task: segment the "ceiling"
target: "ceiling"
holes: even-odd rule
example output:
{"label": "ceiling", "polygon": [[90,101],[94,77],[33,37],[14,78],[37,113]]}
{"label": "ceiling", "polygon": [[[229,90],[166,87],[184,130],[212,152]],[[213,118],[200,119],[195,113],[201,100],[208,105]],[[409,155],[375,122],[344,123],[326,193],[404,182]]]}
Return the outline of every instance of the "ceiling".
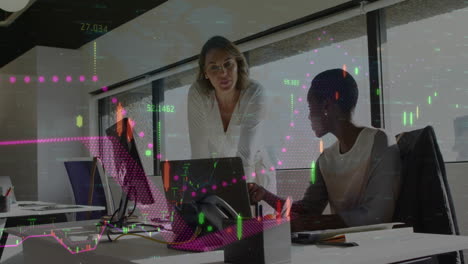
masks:
{"label": "ceiling", "polygon": [[[6,27],[0,27],[0,67],[4,66],[25,52],[37,45],[62,48],[76,49],[113,29],[166,2],[166,0],[49,0],[37,0],[12,23]],[[0,9],[0,21],[7,19],[11,14]]]}

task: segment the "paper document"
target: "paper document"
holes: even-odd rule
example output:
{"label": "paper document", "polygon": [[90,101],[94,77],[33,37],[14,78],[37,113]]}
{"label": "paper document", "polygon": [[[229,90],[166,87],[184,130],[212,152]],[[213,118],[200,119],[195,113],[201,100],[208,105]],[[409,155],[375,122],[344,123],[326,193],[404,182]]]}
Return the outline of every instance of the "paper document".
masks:
{"label": "paper document", "polygon": [[78,208],[82,208],[82,206],[74,205],[53,205],[51,206],[46,206],[38,208],[34,208],[28,209],[34,211],[41,211],[56,210],[71,209]]}

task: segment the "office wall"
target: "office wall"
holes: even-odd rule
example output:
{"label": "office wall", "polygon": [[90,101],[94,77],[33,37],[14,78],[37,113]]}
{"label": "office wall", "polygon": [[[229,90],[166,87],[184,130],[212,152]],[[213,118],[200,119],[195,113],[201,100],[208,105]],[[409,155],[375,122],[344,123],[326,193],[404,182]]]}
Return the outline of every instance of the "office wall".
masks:
{"label": "office wall", "polygon": [[[255,1],[241,0],[237,1],[189,0],[171,0],[110,32],[96,40],[85,45],[81,48],[85,61],[85,67],[91,73],[99,75],[99,86],[106,86],[176,62],[198,54],[204,42],[213,35],[222,35],[232,40],[237,40],[311,14],[348,2],[349,0],[312,1],[300,0],[289,1],[277,0],[270,0],[266,5],[264,1]],[[96,70],[93,64],[96,60]]]}
{"label": "office wall", "polygon": [[[89,130],[87,86],[95,84],[89,79],[84,82],[79,81],[79,76],[83,74],[81,53],[79,51],[46,47],[36,47],[37,57],[37,74],[46,78],[44,83],[37,83],[37,139],[50,138],[81,137],[86,135]],[[69,158],[89,156],[82,143],[78,141],[37,144],[38,174],[38,200],[68,203],[72,202],[72,193],[68,191],[69,180],[62,160]],[[83,119],[82,127],[78,127],[76,118],[81,115]],[[57,82],[50,81],[53,76],[59,77]],[[67,80],[68,75],[71,79]]]}
{"label": "office wall", "polygon": [[[87,86],[96,84],[89,79],[84,82],[79,82],[79,76],[83,74],[81,52],[76,50],[61,49],[37,46],[0,70],[0,121],[4,129],[0,130],[0,141],[9,141],[73,137],[86,136],[89,130],[88,101]],[[15,186],[15,191],[19,200],[41,200],[67,203],[72,201],[72,195],[69,191],[69,181],[62,161],[67,158],[87,156],[88,154],[81,142],[40,143],[0,146],[0,175],[10,176]],[[79,114],[83,119],[83,125],[78,128],[76,119]],[[11,76],[17,79],[13,84],[10,80]],[[56,76],[56,81],[52,80]]]}
{"label": "office wall", "polygon": [[[24,83],[24,77],[28,76],[35,79],[37,68],[36,70],[37,55],[36,50],[32,49],[0,69],[0,127],[0,142],[21,140],[28,139],[35,139],[37,135],[36,96],[36,90],[32,83]],[[0,146],[0,175],[5,176],[10,176],[15,187],[15,193],[18,200],[33,200],[37,199],[37,144],[24,144],[22,145],[4,145]],[[17,80],[13,83],[9,82],[12,76]]]}

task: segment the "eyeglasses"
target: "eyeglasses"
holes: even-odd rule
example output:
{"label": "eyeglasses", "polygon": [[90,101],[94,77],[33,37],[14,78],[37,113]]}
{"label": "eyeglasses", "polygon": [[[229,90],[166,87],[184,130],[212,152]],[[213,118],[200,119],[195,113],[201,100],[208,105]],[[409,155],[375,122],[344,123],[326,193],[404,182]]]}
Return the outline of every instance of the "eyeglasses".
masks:
{"label": "eyeglasses", "polygon": [[235,66],[235,61],[233,60],[229,60],[220,66],[215,64],[208,65],[207,71],[211,74],[215,74],[220,73],[224,70],[228,71],[232,70]]}

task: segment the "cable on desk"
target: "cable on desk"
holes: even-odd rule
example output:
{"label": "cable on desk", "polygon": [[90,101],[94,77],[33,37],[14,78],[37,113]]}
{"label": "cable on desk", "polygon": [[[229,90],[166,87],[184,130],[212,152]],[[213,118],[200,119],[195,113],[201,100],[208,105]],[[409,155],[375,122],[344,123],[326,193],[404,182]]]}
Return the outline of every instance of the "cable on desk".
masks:
{"label": "cable on desk", "polygon": [[[147,232],[159,232],[162,230],[168,231],[172,231],[172,229],[167,228],[163,225],[148,224],[137,222],[127,222],[127,226],[135,225],[141,227],[150,227],[158,230],[156,231],[149,231],[142,228],[142,230],[136,232],[132,230],[133,231],[128,231],[131,232],[132,234],[136,233]],[[106,234],[109,241],[109,242],[113,242],[113,239],[109,236],[112,235],[120,235],[123,230],[121,232],[117,233],[115,233],[109,229],[110,228],[106,225],[107,230]],[[126,227],[121,227],[124,228]]]}
{"label": "cable on desk", "polygon": [[132,216],[136,209],[137,201],[136,199],[138,198],[135,198],[134,205],[132,210],[127,217],[130,218],[128,217]]}
{"label": "cable on desk", "polygon": [[121,207],[120,205],[119,208],[115,210],[110,219],[109,220],[110,223],[116,222],[112,220],[115,218],[114,217],[117,213],[118,212],[120,211]]}
{"label": "cable on desk", "polygon": [[143,223],[136,222],[131,224],[135,224],[139,226],[147,227],[151,227],[162,230],[168,231],[172,231],[172,229],[167,228],[162,225],[147,224]]}
{"label": "cable on desk", "polygon": [[[133,225],[138,227],[141,228],[141,231],[136,231],[134,230],[128,231],[133,233],[150,232],[160,232],[161,230],[168,231],[172,231],[172,229],[167,228],[163,225],[147,224],[139,222],[127,222],[125,226],[121,227],[123,228],[127,227],[132,227]],[[120,235],[123,230],[119,231],[121,232],[116,233],[108,229],[108,232],[111,234],[116,235]],[[156,230],[154,231],[149,231],[144,229],[144,227],[150,227],[154,229]]]}
{"label": "cable on desk", "polygon": [[[125,234],[122,234],[118,236],[113,240],[110,241],[116,241],[120,238],[126,236],[135,236],[150,240],[151,241],[160,243],[164,244],[173,245],[179,245],[191,242],[196,239],[197,236],[201,233],[202,229],[199,227],[197,227],[194,234],[189,240],[180,242],[169,242],[156,239],[152,238],[151,237],[138,234],[129,233]],[[107,235],[110,240],[109,232]]]}

